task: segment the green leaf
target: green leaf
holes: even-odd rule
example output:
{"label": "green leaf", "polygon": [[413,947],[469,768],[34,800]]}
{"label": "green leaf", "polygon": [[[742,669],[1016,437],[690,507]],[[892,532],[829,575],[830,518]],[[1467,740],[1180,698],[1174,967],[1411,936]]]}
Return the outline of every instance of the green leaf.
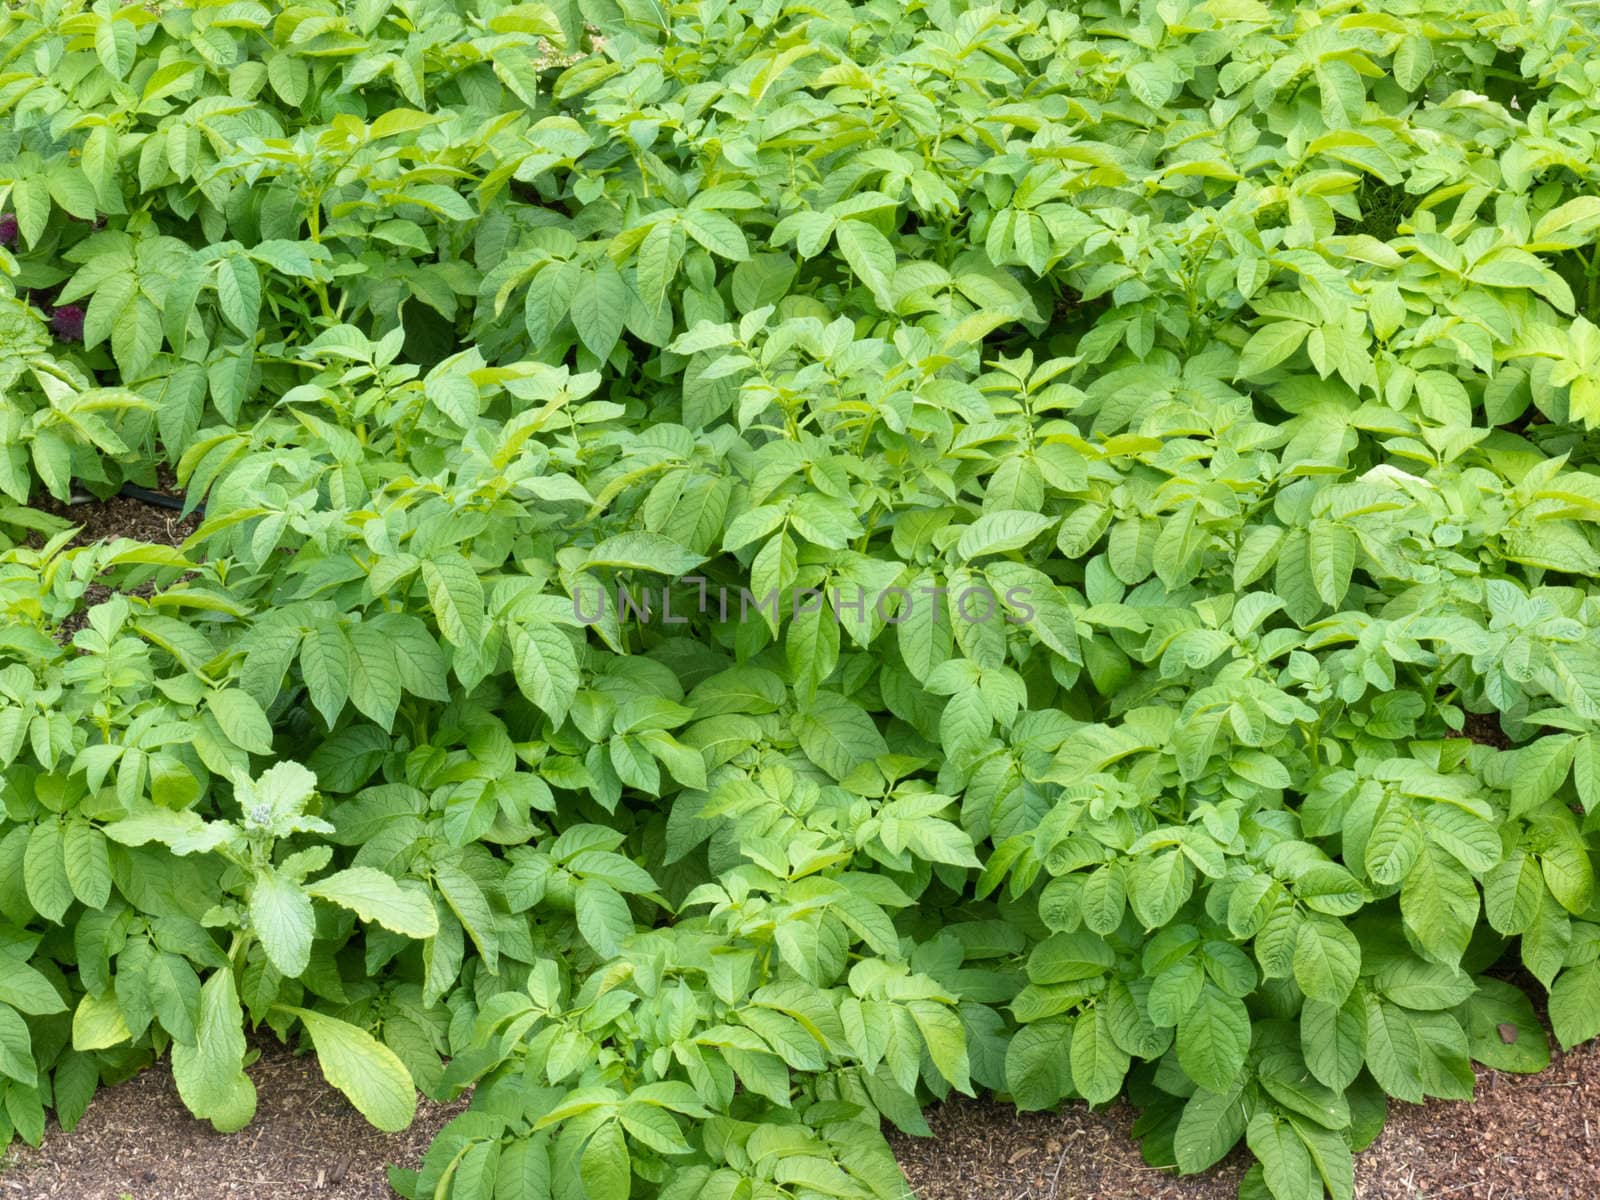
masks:
{"label": "green leaf", "polygon": [[810,706],[791,717],[791,725],[807,758],[835,778],[842,780],[855,768],[887,752],[888,748],[873,720],[863,709],[835,693],[819,689]]}
{"label": "green leaf", "polygon": [[1041,986],[1095,979],[1107,973],[1116,961],[1112,948],[1102,937],[1085,931],[1055,933],[1037,945],[1029,957],[1027,970],[1030,981]]}
{"label": "green leaf", "polygon": [[1421,1103],[1423,1099],[1421,1076],[1421,1048],[1410,1020],[1403,1010],[1372,995],[1364,997],[1366,1012],[1366,1063],[1374,1078],[1388,1094],[1413,1103]]}
{"label": "green leaf", "polygon": [[1600,1004],[1596,1001],[1600,993],[1600,962],[1590,962],[1564,970],[1556,979],[1549,996],[1549,1013],[1552,1027],[1563,1050],[1569,1050],[1600,1035]]}
{"label": "green leaf", "polygon": [[493,913],[481,888],[471,876],[454,864],[442,862],[435,867],[434,882],[454,915],[473,942],[490,973],[494,973],[498,967],[499,944]]}
{"label": "green leaf", "polygon": [[145,980],[155,1015],[176,1043],[193,1043],[197,1037],[196,1020],[199,1007],[201,987],[198,977],[186,959],[161,951],[153,955],[146,966]]}
{"label": "green leaf", "polygon": [[301,1008],[280,1005],[281,1010],[301,1019],[311,1037],[323,1075],[330,1084],[342,1092],[372,1125],[385,1132],[398,1133],[408,1128],[416,1114],[416,1092],[408,1071],[394,1052],[361,1029],[342,1020]]}
{"label": "green leaf", "polygon": [[623,942],[634,933],[634,921],[626,901],[612,886],[597,879],[584,879],[578,883],[576,890],[576,912],[579,931],[594,950],[604,958],[613,958],[620,953]]}
{"label": "green leaf", "polygon": [[1402,800],[1389,800],[1381,811],[1366,842],[1365,865],[1367,873],[1374,882],[1385,886],[1400,883],[1411,871],[1423,849],[1423,836],[1421,828],[1412,813],[1409,803]]}
{"label": "green leaf", "polygon": [[440,633],[452,646],[463,647],[481,643],[484,632],[484,593],[477,574],[459,554],[449,554],[421,562],[420,571]]}
{"label": "green leaf", "polygon": [[37,1070],[32,1051],[31,1039],[27,1024],[17,1012],[0,1004],[0,1074],[27,1087],[35,1087],[38,1082]]}
{"label": "green leaf", "polygon": [[545,1200],[550,1192],[551,1170],[550,1157],[545,1138],[539,1134],[502,1143],[495,1186],[495,1200]]}
{"label": "green leaf", "polygon": [[1412,35],[1402,38],[1393,58],[1394,79],[1407,92],[1415,91],[1424,84],[1433,65],[1432,44],[1426,36]]}
{"label": "green leaf", "polygon": [[1258,1112],[1249,1122],[1246,1131],[1247,1144],[1261,1164],[1267,1185],[1276,1200],[1322,1200],[1323,1191],[1321,1180],[1306,1145],[1290,1122],[1281,1120],[1267,1112]]}
{"label": "green leaf", "polygon": [[610,259],[602,254],[593,267],[580,273],[571,297],[570,315],[580,340],[587,349],[602,361],[609,357],[622,332],[629,299],[629,288]]}
{"label": "green leaf", "polygon": [[580,1162],[580,1175],[587,1200],[627,1200],[631,1190],[632,1174],[631,1162],[627,1144],[620,1127],[614,1123],[607,1123],[600,1126],[584,1148]]}
{"label": "green leaf", "polygon": [[[192,1114],[210,1121],[218,1132],[229,1133],[245,1127],[256,1113],[256,1090],[242,1068],[246,1047],[243,1028],[243,1016],[231,969],[214,971],[201,988],[194,1044],[174,1043],[172,1050],[172,1069],[178,1092]],[[78,1023],[75,1019],[75,1044]]]}
{"label": "green leaf", "polygon": [[511,647],[513,668],[519,689],[558,726],[564,721],[580,685],[578,659],[568,636],[553,626],[536,624],[528,626],[513,624],[506,627]]}
{"label": "green leaf", "polygon": [[1330,521],[1313,521],[1309,528],[1307,550],[1313,581],[1319,596],[1330,606],[1336,608],[1341,604],[1349,588],[1355,559],[1356,535],[1343,525]]}
{"label": "green leaf", "polygon": [[1250,1043],[1250,1019],[1243,1003],[1207,983],[1194,1007],[1179,1021],[1176,1042],[1179,1063],[1196,1083],[1212,1091],[1227,1092],[1238,1084]]}
{"label": "green leaf", "polygon": [[1352,1084],[1363,1066],[1366,1044],[1367,1017],[1360,996],[1354,993],[1341,1004],[1335,1005],[1310,999],[1303,1006],[1300,1019],[1301,1049],[1307,1066],[1318,1081],[1337,1091],[1343,1091]]}
{"label": "green leaf", "polygon": [[1110,863],[1097,868],[1087,876],[1080,899],[1084,922],[1089,929],[1101,935],[1111,935],[1121,924],[1125,909],[1125,896],[1121,863]]}
{"label": "green leaf", "polygon": [[1454,966],[1466,951],[1479,910],[1478,890],[1470,874],[1440,849],[1430,844],[1425,845],[1415,865],[1406,877],[1401,889],[1401,909],[1405,924],[1434,961]]}
{"label": "green leaf", "polygon": [[395,649],[373,622],[358,622],[344,630],[350,650],[350,699],[357,709],[386,731],[391,728],[402,697],[403,685]]}
{"label": "green leaf", "polygon": [[132,68],[137,52],[136,32],[131,22],[117,20],[109,14],[99,16],[95,23],[94,43],[97,56],[105,70],[119,80],[125,78]]}
{"label": "green leaf", "polygon": [[21,959],[9,953],[0,952],[0,1001],[25,1014],[32,1016],[44,1016],[67,1011],[67,1006],[56,989],[45,976]]}
{"label": "green leaf", "polygon": [[720,213],[704,209],[691,209],[683,213],[682,224],[687,233],[708,250],[725,259],[741,262],[750,258],[749,246],[742,231],[732,220]]}
{"label": "green leaf", "polygon": [[1072,1026],[1070,1022],[1058,1019],[1025,1025],[1012,1037],[1005,1054],[1005,1085],[1018,1109],[1024,1111],[1036,1111],[1053,1107],[1072,1091],[1070,1060]]}
{"label": "green leaf", "polygon": [[[1351,1147],[1342,1134],[1298,1117],[1290,1117],[1290,1123],[1310,1154],[1322,1186],[1333,1200],[1354,1200],[1354,1163]],[[1320,1200],[1321,1192],[1320,1188],[1316,1194]]]}
{"label": "green leaf", "polygon": [[99,829],[81,819],[68,819],[62,831],[62,851],[67,879],[73,895],[89,909],[103,908],[111,898],[112,872],[106,837]]}
{"label": "green leaf", "polygon": [[573,307],[574,298],[584,274],[575,264],[567,262],[549,262],[533,278],[524,297],[524,323],[526,332],[533,346],[542,346],[549,342],[554,332]]}
{"label": "green leaf", "polygon": [[1477,990],[1466,1006],[1471,1058],[1495,1070],[1522,1073],[1538,1073],[1549,1065],[1551,1055],[1548,1036],[1529,999],[1520,989],[1503,981],[1484,978],[1477,981]]}
{"label": "green leaf", "polygon": [[1311,327],[1295,321],[1274,321],[1262,326],[1254,332],[1244,345],[1235,378],[1252,378],[1261,376],[1286,360],[1304,343]]}
{"label": "green leaf", "polygon": [[331,729],[348,700],[352,668],[350,644],[341,628],[333,621],[317,621],[303,639],[300,650],[301,673],[313,705]]}
{"label": "green leaf", "polygon": [[1129,1057],[1112,1038],[1108,1025],[1097,1009],[1092,1008],[1081,1013],[1074,1024],[1071,1048],[1072,1077],[1079,1093],[1092,1104],[1107,1103],[1119,1094],[1129,1065]]}
{"label": "green leaf", "polygon": [[839,249],[849,267],[871,292],[880,307],[887,311],[893,308],[889,285],[896,268],[897,256],[892,245],[877,228],[864,221],[844,220],[836,225],[836,236]]}
{"label": "green leaf", "polygon": [[74,1013],[72,1025],[72,1044],[75,1050],[86,1052],[112,1047],[129,1040],[131,1033],[125,1021],[116,996],[109,992],[103,995],[87,994],[82,996]]}
{"label": "green leaf", "polygon": [[1221,1093],[1199,1089],[1186,1101],[1174,1138],[1176,1163],[1181,1174],[1192,1174],[1210,1167],[1227,1155],[1245,1133],[1246,1119],[1241,1093],[1232,1090]]}
{"label": "green leaf", "polygon": [[963,559],[968,561],[985,555],[1017,550],[1026,545],[1055,522],[1043,514],[1018,511],[998,511],[985,514],[964,531],[957,546],[957,552]]}
{"label": "green leaf", "polygon": [[120,309],[111,330],[112,354],[124,379],[136,380],[144,373],[154,359],[162,341],[162,324],[160,311],[145,297],[140,294]]}
{"label": "green leaf", "polygon": [[208,699],[208,708],[229,740],[242,749],[255,754],[270,754],[272,750],[272,731],[271,726],[260,704],[247,692],[236,687],[213,692]]}
{"label": "green leaf", "polygon": [[314,915],[310,899],[303,887],[270,868],[263,868],[250,887],[248,908],[251,928],[260,941],[274,967],[286,978],[297,978],[307,969],[314,932]]}
{"label": "green leaf", "polygon": [[681,576],[693,570],[705,561],[704,557],[659,534],[644,532],[628,532],[604,540],[589,552],[587,563],[589,567],[631,568],[671,576]]}
{"label": "green leaf", "polygon": [[223,258],[218,262],[216,283],[219,305],[224,318],[246,339],[253,338],[258,325],[261,296],[260,278],[255,264],[242,255],[235,254]]}
{"label": "green leaf", "polygon": [[66,866],[62,823],[53,816],[48,816],[34,825],[28,838],[26,853],[23,859],[23,878],[28,899],[41,916],[52,922],[59,922],[75,898]]}
{"label": "green leaf", "polygon": [[388,874],[370,867],[351,867],[304,886],[305,893],[355,911],[364,921],[375,922],[392,931],[416,939],[430,938],[438,933],[438,923],[431,901],[424,890],[404,887]]}
{"label": "green leaf", "polygon": [[651,229],[639,246],[636,262],[637,289],[641,300],[647,309],[655,311],[663,305],[676,278],[685,253],[685,239],[683,227],[674,221],[658,221]]}
{"label": "green leaf", "polygon": [[1354,988],[1361,964],[1361,947],[1354,934],[1339,920],[1318,914],[1306,917],[1300,924],[1294,952],[1294,977],[1307,998],[1335,1006],[1342,1005]]}

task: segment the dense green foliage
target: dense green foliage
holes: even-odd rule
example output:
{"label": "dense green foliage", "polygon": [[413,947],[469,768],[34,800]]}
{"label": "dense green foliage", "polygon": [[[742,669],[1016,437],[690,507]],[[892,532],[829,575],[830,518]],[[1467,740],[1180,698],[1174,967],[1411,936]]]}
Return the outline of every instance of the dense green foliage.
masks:
{"label": "dense green foliage", "polygon": [[[993,1089],[1025,1108],[1132,1096],[1150,1161],[1194,1172],[1248,1142],[1247,1196],[1349,1200],[1352,1152],[1376,1135],[1388,1101],[1471,1095],[1471,1062],[1536,1071],[1549,1052],[1527,996],[1485,971],[1505,956],[1545,989],[1563,1043],[1600,1034],[1600,472],[1590,426],[1600,422],[1600,28],[1592,5],[1479,0],[916,2],[366,0],[130,6],[24,0],[0,23],[0,698],[0,1141],[77,1120],[95,1087],[168,1055],[187,1105],[226,1131],[253,1115],[246,1026],[312,1043],[327,1074],[381,1128],[405,1126],[422,1092],[477,1095],[400,1190],[440,1200],[769,1200],[898,1195],[880,1120],[917,1132],[929,1097]],[[180,549],[121,540],[84,545],[33,500],[156,482],[165,463],[205,521]]]}

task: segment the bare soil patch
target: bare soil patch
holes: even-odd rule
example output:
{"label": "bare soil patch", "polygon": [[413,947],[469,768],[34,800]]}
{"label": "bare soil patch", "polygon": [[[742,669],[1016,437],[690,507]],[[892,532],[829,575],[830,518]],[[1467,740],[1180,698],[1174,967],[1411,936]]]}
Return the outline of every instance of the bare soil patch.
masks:
{"label": "bare soil patch", "polygon": [[[32,508],[79,527],[69,546],[88,546],[121,538],[128,538],[145,543],[178,547],[199,527],[200,517],[129,496],[115,495],[104,500],[94,499],[66,505],[46,495],[33,499]],[[58,638],[64,642],[87,624],[86,609],[109,598],[115,590],[97,582],[86,589],[79,610],[62,622],[57,631]],[[168,475],[160,478],[160,493],[181,502]],[[126,590],[128,595],[149,596],[154,588],[146,583]],[[35,545],[42,544],[44,539],[36,534],[32,540]]]}
{"label": "bare soil patch", "polygon": [[[421,1104],[415,1126],[399,1136],[377,1133],[322,1079],[313,1059],[274,1044],[250,1070],[261,1097],[256,1122],[236,1135],[219,1135],[186,1112],[164,1065],[98,1095],[81,1124],[69,1135],[51,1127],[41,1148],[14,1147],[0,1171],[0,1200],[234,1200],[389,1200],[386,1165],[415,1166],[437,1130],[466,1105]],[[1600,1044],[1557,1055],[1548,1071],[1532,1077],[1480,1070],[1478,1099],[1472,1103],[1392,1104],[1388,1125],[1376,1144],[1357,1158],[1357,1200],[1593,1200],[1600,1195]],[[1129,1133],[1135,1113],[1122,1103],[1097,1112],[1073,1103],[1058,1113],[1021,1114],[994,1102],[962,1100],[929,1111],[932,1139],[893,1137],[895,1151],[917,1200],[1233,1200],[1246,1163],[1240,1154],[1198,1177],[1179,1178],[1145,1163]]]}
{"label": "bare soil patch", "polygon": [[[73,540],[73,545],[89,545],[122,537],[149,543],[178,546],[199,526],[199,518],[193,513],[180,519],[180,511],[126,496],[114,495],[104,500],[93,499],[73,504],[63,504],[46,494],[32,500],[31,507],[82,527]],[[174,499],[181,499],[168,477],[162,476],[158,490]]]}
{"label": "bare soil patch", "polygon": [[389,1200],[394,1194],[385,1180],[388,1163],[414,1167],[440,1127],[466,1105],[438,1105],[422,1100],[416,1121],[406,1133],[388,1136],[377,1131],[323,1079],[314,1058],[273,1043],[248,1071],[258,1090],[258,1111],[252,1124],[235,1135],[221,1135],[186,1111],[165,1063],[98,1094],[80,1124],[68,1135],[51,1124],[40,1149],[15,1145],[0,1168],[0,1200],[236,1200]]}
{"label": "bare soil patch", "polygon": [[[1600,1045],[1592,1043],[1564,1055],[1557,1052],[1549,1069],[1535,1076],[1519,1076],[1479,1069],[1477,1099],[1471,1103],[1391,1104],[1388,1123],[1378,1141],[1356,1160],[1356,1195],[1359,1200],[1591,1200],[1600,1197]],[[1078,1103],[1055,1113],[1020,1114],[993,1103],[960,1100],[929,1111],[932,1139],[894,1137],[894,1149],[918,1200],[1233,1200],[1245,1163],[1237,1158],[1201,1175],[1182,1179],[1145,1164],[1129,1134],[1135,1113],[1120,1103],[1097,1113]]]}

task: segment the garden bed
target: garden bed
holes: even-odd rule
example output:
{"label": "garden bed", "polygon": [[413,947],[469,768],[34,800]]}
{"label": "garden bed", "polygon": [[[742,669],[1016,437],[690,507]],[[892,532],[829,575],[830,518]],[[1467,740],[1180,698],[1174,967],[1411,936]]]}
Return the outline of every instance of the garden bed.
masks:
{"label": "garden bed", "polygon": [[[270,1044],[250,1071],[262,1103],[254,1122],[239,1134],[222,1136],[186,1112],[164,1065],[98,1095],[79,1127],[65,1136],[53,1128],[39,1150],[15,1145],[0,1176],[0,1196],[34,1200],[228,1200],[388,1200],[387,1163],[414,1166],[438,1129],[466,1105],[421,1104],[414,1126],[397,1136],[378,1133],[322,1078],[313,1059]],[[1367,1200],[1589,1200],[1594,1194],[1600,1100],[1600,1046],[1592,1043],[1566,1054],[1556,1053],[1550,1069],[1530,1077],[1479,1069],[1476,1102],[1396,1105],[1381,1137],[1356,1160],[1356,1197]],[[1241,1153],[1199,1176],[1179,1178],[1145,1163],[1129,1133],[1135,1113],[1121,1102],[1098,1112],[1072,1102],[1056,1113],[1018,1114],[1007,1104],[960,1100],[929,1110],[932,1138],[894,1137],[894,1149],[917,1200],[1233,1200],[1246,1162]]]}
{"label": "garden bed", "polygon": [[[1591,1050],[1534,1071],[1600,1033],[1600,170],[1581,153],[1599,122],[1600,28],[1555,6],[1247,3],[689,5],[361,0],[354,5],[11,0],[0,23],[0,969],[0,1149],[0,1198],[386,1196],[423,1200],[879,1200],[1596,1198]],[[472,1088],[470,1113],[416,1103]]]}

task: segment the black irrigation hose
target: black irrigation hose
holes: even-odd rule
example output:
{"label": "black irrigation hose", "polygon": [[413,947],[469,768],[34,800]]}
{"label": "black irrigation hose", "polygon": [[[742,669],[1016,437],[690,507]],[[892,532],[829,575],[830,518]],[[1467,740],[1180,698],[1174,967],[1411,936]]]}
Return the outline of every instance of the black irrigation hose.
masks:
{"label": "black irrigation hose", "polygon": [[[148,505],[181,512],[186,503],[185,498],[172,496],[124,482],[117,495],[132,499]],[[73,505],[95,502],[98,498],[90,494],[76,491],[69,502]],[[204,517],[204,503],[195,507],[193,511],[196,516]]]}

